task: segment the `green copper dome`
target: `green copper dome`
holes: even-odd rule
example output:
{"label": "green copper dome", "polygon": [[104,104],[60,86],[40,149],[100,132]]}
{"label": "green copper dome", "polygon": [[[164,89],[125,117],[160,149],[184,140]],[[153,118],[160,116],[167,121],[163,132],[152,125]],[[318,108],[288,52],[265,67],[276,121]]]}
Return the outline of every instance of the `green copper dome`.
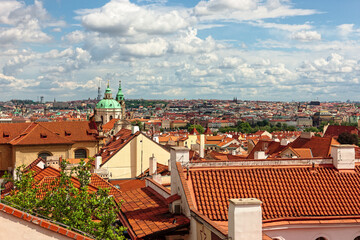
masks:
{"label": "green copper dome", "polygon": [[101,109],[99,108],[106,109],[121,108],[121,106],[116,100],[112,99],[103,99],[101,100],[97,103],[96,108]]}

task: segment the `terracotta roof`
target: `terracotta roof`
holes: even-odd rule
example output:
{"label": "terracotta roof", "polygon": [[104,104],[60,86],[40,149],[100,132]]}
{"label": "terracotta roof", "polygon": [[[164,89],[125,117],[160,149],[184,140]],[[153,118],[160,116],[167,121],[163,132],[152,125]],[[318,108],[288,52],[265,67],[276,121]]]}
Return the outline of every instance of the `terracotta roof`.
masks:
{"label": "terracotta roof", "polygon": [[2,123],[0,126],[0,143],[10,143],[16,145],[58,144],[72,144],[73,142],[84,141],[97,141],[97,132],[96,127],[91,122],[85,121],[80,121],[78,122],[49,122],[27,123]]}
{"label": "terracotta roof", "polygon": [[249,154],[247,158],[250,159],[254,159],[254,155],[256,151],[264,151],[267,156],[268,154],[271,158],[272,157],[277,154],[287,146],[281,146],[280,142],[264,140],[260,140],[255,146]]}
{"label": "terracotta roof", "polygon": [[297,149],[293,149],[297,155],[298,157],[303,158],[310,158],[314,157],[312,155],[311,149],[309,148],[295,148]]}
{"label": "terracotta roof", "polygon": [[[0,211],[13,216],[24,221],[30,223],[30,226],[26,223],[23,225],[27,225],[30,227],[34,224],[33,226],[37,225],[45,229],[46,230],[62,235],[69,238],[69,239],[84,240],[88,240],[92,239],[81,234],[57,225],[47,220],[37,217],[4,204],[5,203],[0,203]],[[19,223],[22,224],[20,220],[19,219]],[[55,237],[57,236],[55,235],[51,234]]]}
{"label": "terracotta roof", "polygon": [[194,127],[190,133],[192,135],[199,135],[199,132],[197,131],[195,127]]}
{"label": "terracotta roof", "polygon": [[333,137],[337,138],[341,133],[346,132],[352,134],[360,135],[358,134],[360,134],[358,129],[354,126],[343,126],[329,125],[326,130],[324,134],[324,136],[329,137]]}
{"label": "terracotta roof", "polygon": [[330,137],[320,137],[314,136],[309,139],[307,138],[302,138],[300,137],[291,143],[288,144],[288,146],[294,148],[294,149],[301,148],[310,148],[312,153],[313,157],[328,157],[330,153],[331,149],[330,148],[332,144],[337,144],[336,140],[335,140]]}
{"label": "terracotta roof", "polygon": [[124,201],[121,207],[121,210],[126,217],[132,230],[138,238],[149,237],[154,234],[158,234],[165,231],[173,231],[177,229],[189,226],[190,220],[182,215],[178,215],[170,214],[168,204],[165,198],[156,193],[149,187],[144,187],[122,193]]}
{"label": "terracotta roof", "polygon": [[[332,166],[317,166],[313,168],[309,166],[304,167],[289,166],[285,167],[236,167],[204,169],[205,168],[190,168],[190,176],[188,183],[193,187],[193,194],[196,204],[198,210],[213,221],[228,221],[228,199],[235,198],[256,198],[262,200],[263,220],[266,221],[290,218],[316,217],[320,218],[325,216],[337,218],[338,217],[360,217],[360,167],[356,166],[356,171],[352,172],[339,172]],[[186,176],[186,171],[182,174]]]}
{"label": "terracotta roof", "polygon": [[60,136],[41,125],[36,123],[32,123],[26,130],[17,137],[10,141],[9,143],[12,145],[35,145],[56,144],[73,144],[74,142],[70,140]]}
{"label": "terracotta roof", "polygon": [[113,196],[116,202],[120,202],[122,200],[121,191],[115,187],[115,186],[104,179],[98,175],[94,173],[91,176],[91,185],[92,185],[98,188],[109,189],[109,195]]}
{"label": "terracotta roof", "polygon": [[209,127],[207,127],[204,133],[205,135],[209,135],[213,134]]}
{"label": "terracotta roof", "polygon": [[105,133],[114,128],[115,123],[121,119],[111,119],[110,121],[103,125],[102,124],[102,128]]}
{"label": "terracotta roof", "polygon": [[[170,174],[168,166],[160,163],[157,163],[157,169],[156,174],[161,174],[163,176],[165,175],[169,175]],[[150,168],[146,169],[143,173],[138,176],[139,178],[147,176],[149,176],[149,169]]]}
{"label": "terracotta roof", "polygon": [[100,165],[103,165],[113,156],[119,151],[129,142],[141,133],[138,131],[134,134],[131,133],[131,130],[125,129],[121,129],[112,139],[112,140],[107,143],[102,149],[101,147],[100,153],[99,153],[102,158],[102,164]]}
{"label": "terracotta roof", "polygon": [[123,191],[128,191],[139,188],[142,188],[146,186],[145,180],[137,179],[125,179],[123,180],[110,180],[110,183],[114,186],[118,185],[120,187],[120,191],[125,192]]}

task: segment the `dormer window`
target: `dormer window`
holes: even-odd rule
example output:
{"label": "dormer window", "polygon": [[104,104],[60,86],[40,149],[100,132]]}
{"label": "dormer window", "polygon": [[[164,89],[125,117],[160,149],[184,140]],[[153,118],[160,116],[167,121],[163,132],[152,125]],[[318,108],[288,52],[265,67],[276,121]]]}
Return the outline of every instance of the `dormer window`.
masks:
{"label": "dormer window", "polygon": [[47,134],[45,133],[40,133],[40,138],[47,138]]}
{"label": "dormer window", "polygon": [[5,132],[4,130],[3,135],[3,137],[9,137],[10,136],[9,132]]}
{"label": "dormer window", "polygon": [[71,136],[71,132],[66,130],[65,131],[65,136]]}

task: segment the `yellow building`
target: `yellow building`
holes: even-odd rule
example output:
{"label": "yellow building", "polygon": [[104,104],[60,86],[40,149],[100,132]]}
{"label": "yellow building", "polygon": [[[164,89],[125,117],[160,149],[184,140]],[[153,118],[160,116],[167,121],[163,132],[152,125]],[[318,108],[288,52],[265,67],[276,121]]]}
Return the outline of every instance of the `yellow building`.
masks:
{"label": "yellow building", "polygon": [[99,141],[98,132],[95,125],[91,122],[85,121],[77,122],[52,122],[30,123],[12,123],[0,124],[0,171],[10,171],[19,166],[23,165],[27,166],[32,162],[39,157],[56,156],[60,156],[63,158],[86,158],[89,156],[93,156],[98,152],[99,146]]}
{"label": "yellow building", "polygon": [[[95,169],[107,171],[109,179],[135,178],[149,168],[149,161],[150,157],[155,157],[158,163],[167,165],[170,158],[170,153],[165,147],[157,143],[136,129],[135,127],[133,130],[121,129],[113,138],[110,142],[109,142],[101,149],[95,162]],[[97,167],[97,163],[98,158],[100,162]]]}

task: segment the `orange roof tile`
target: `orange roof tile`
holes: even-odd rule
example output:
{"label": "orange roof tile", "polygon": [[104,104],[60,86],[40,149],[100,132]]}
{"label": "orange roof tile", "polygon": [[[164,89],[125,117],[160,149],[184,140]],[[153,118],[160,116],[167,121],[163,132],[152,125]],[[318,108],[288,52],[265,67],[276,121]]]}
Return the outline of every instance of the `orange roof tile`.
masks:
{"label": "orange roof tile", "polygon": [[156,193],[149,187],[140,188],[129,191],[123,192],[124,201],[121,207],[121,210],[126,217],[132,230],[138,238],[146,237],[149,238],[154,234],[159,234],[159,232],[170,231],[189,226],[190,220],[186,217],[182,215],[169,214],[169,207],[165,198]]}
{"label": "orange roof tile", "polygon": [[[352,172],[339,172],[332,166],[318,166],[313,169],[311,166],[302,167],[289,166],[285,167],[234,167],[205,169],[203,168],[190,168],[190,177],[188,181],[192,186],[197,207],[200,212],[214,221],[228,221],[228,199],[235,198],[256,198],[262,200],[263,220],[272,220],[288,218],[317,217],[331,216],[336,218],[345,216],[350,217],[355,216],[360,217],[360,167],[356,166],[356,171]],[[186,171],[182,174],[186,176]]]}

